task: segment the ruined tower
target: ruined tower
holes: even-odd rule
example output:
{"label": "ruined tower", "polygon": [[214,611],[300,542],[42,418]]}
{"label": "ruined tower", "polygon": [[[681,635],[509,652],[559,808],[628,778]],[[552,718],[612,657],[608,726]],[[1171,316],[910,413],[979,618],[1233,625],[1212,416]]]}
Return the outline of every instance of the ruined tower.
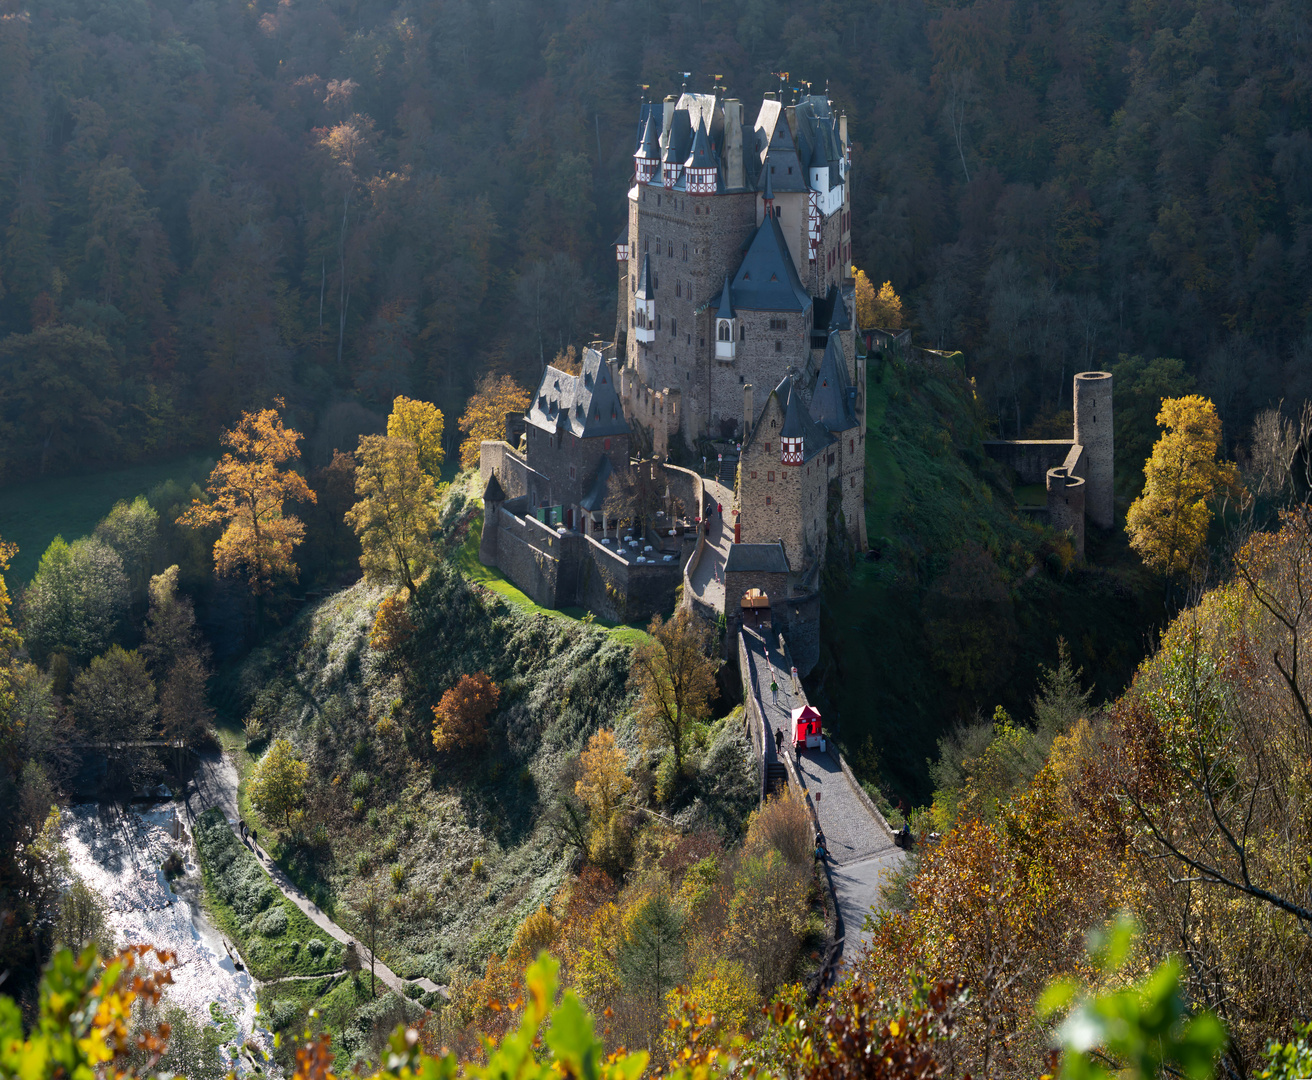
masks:
{"label": "ruined tower", "polygon": [[1113,377],[1109,372],[1094,372],[1077,373],[1074,380],[1074,441],[1084,447],[1085,497],[1085,510],[1092,523],[1103,529],[1111,529],[1114,517],[1113,490],[1114,445],[1113,428]]}

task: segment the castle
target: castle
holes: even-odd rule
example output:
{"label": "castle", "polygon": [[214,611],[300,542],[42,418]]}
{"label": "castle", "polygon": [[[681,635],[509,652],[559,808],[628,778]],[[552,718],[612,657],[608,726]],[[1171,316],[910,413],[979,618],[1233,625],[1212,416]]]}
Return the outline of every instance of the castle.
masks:
{"label": "castle", "polygon": [[[641,106],[636,124],[627,226],[617,239],[618,297],[615,342],[598,342],[584,351],[581,374],[547,366],[525,415],[508,417],[506,438],[481,444],[485,515],[480,555],[544,607],[581,606],[614,621],[640,621],[681,602],[726,623],[731,635],[744,620],[785,631],[801,675],[818,660],[820,576],[831,541],[865,550],[866,345],[858,355],[850,258],[850,149],[846,121],[823,96],[807,95],[787,104],[767,93],[749,127],[739,100],[686,92]],[[1076,432],[1073,441],[988,444],[1026,482],[1045,481],[1052,525],[1071,530],[1082,555],[1084,511],[1105,528],[1111,524],[1110,375],[1086,372],[1076,378]],[[712,460],[718,464],[714,480],[673,463],[672,458]]]}
{"label": "castle", "polygon": [[[611,617],[641,617],[664,596],[664,586],[629,587],[635,577],[664,580],[677,567],[685,580],[684,600],[737,621],[736,575],[766,573],[776,601],[786,598],[794,621],[818,626],[818,581],[832,529],[855,549],[864,548],[865,359],[857,356],[850,258],[850,150],[846,121],[823,95],[806,95],[787,104],[767,93],[749,127],[740,100],[688,92],[641,106],[636,124],[627,227],[615,243],[619,285],[616,340],[586,349],[581,376],[548,366],[523,422],[526,435],[483,444],[481,473],[488,496],[483,553],[539,602],[586,605]],[[648,451],[649,480],[663,491],[662,528],[640,528],[640,555],[633,556],[635,516],[615,513],[615,486],[638,448]],[[723,544],[688,540],[690,527],[711,516],[717,505],[736,518]],[[713,452],[723,465],[720,488],[668,460]],[[694,579],[699,568],[720,588],[699,590]]]}

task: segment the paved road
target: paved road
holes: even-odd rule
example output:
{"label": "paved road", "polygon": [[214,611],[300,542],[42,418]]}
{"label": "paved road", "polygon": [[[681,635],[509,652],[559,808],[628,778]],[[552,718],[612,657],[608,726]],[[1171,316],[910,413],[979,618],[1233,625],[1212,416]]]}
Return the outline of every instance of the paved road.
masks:
{"label": "paved road", "polygon": [[[716,513],[710,521],[706,547],[701,559],[690,578],[690,583],[696,598],[717,612],[724,612],[725,599],[723,577],[729,549],[733,539],[733,526],[721,515]],[[707,499],[724,507],[726,513],[731,513],[733,498],[733,490],[713,480],[704,478],[704,488]]]}
{"label": "paved road", "polygon": [[[780,648],[777,633],[769,643],[749,631],[744,633],[753,686],[759,688],[758,698],[770,735],[766,749],[767,762],[777,761],[773,737],[776,726],[784,732],[784,753],[793,758],[805,790],[811,794],[828,845],[837,901],[845,924],[844,956],[850,961],[867,941],[861,929],[871,907],[881,907],[880,886],[886,874],[900,863],[905,853],[897,848],[848,781],[834,757],[811,749],[794,758],[789,737],[792,709],[807,703],[803,692],[795,693],[791,677],[792,657]],[[777,698],[769,689],[772,681],[779,686]]]}
{"label": "paved road", "polygon": [[[240,835],[237,825],[240,816],[237,801],[238,778],[236,768],[226,755],[209,754],[201,757],[197,764],[194,789],[188,788],[185,808],[192,819],[213,806],[222,809],[235,835]],[[318,926],[338,941],[348,945],[355,939],[335,923],[296,886],[263,850],[253,843],[247,842],[272,880],[287,897]],[[406,983],[380,960],[375,959],[375,973],[378,979],[403,998]],[[413,981],[427,992],[445,991],[426,977]],[[364,965],[369,964],[369,951],[363,943],[356,941],[356,947]]]}

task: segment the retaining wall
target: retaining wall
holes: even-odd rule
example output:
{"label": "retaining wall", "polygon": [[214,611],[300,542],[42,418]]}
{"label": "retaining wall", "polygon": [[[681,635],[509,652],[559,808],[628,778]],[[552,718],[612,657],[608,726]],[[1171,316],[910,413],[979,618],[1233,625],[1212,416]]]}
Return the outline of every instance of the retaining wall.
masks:
{"label": "retaining wall", "polygon": [[986,454],[991,458],[1007,466],[1016,473],[1021,484],[1044,484],[1048,469],[1061,465],[1076,444],[1073,439],[1063,440],[988,440],[983,443]]}

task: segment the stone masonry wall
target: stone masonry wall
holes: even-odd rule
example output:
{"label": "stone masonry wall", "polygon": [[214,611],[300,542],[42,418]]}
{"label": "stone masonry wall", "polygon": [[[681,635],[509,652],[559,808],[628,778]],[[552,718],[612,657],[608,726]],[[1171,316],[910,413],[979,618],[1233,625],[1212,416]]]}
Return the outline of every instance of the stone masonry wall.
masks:
{"label": "stone masonry wall", "polygon": [[989,457],[1006,465],[1014,471],[1022,484],[1043,484],[1048,470],[1062,464],[1067,455],[1075,444],[1075,440],[989,440],[984,442],[984,448]]}
{"label": "stone masonry wall", "polygon": [[[751,383],[760,395],[774,389],[792,367],[801,370],[807,363],[810,349],[811,314],[809,309],[803,312],[777,313],[740,309],[737,317],[746,337],[737,343],[737,355],[731,363],[712,361],[711,421],[717,435],[721,434],[718,425],[725,420],[734,421],[734,434],[741,439],[742,429],[743,384]],[[786,329],[770,327],[771,319],[788,324]]]}
{"label": "stone masonry wall", "polygon": [[740,465],[739,505],[742,543],[765,543],[782,540],[793,571],[800,573],[824,558],[826,546],[827,467],[823,456],[818,456],[805,465],[784,465],[781,461],[777,431],[782,419],[777,397],[771,396],[761,419],[762,430],[744,450]]}

